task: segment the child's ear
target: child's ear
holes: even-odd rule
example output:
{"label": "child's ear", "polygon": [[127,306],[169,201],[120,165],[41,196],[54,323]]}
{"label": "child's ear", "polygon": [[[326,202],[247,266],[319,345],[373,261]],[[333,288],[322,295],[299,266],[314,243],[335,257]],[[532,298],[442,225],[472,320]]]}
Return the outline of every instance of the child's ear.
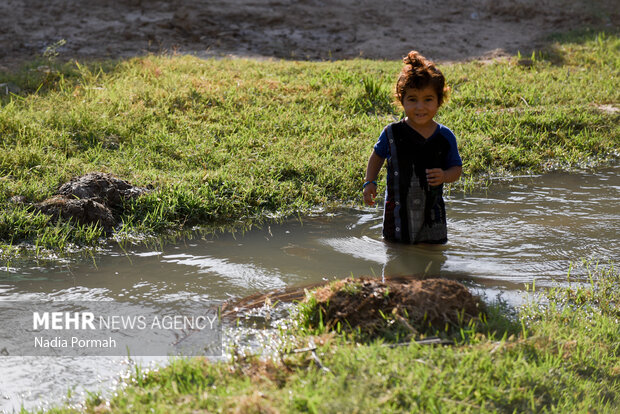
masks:
{"label": "child's ear", "polygon": [[451,88],[447,85],[446,85],[443,90],[443,95],[442,102],[440,105],[440,106],[447,102],[449,99],[451,92]]}

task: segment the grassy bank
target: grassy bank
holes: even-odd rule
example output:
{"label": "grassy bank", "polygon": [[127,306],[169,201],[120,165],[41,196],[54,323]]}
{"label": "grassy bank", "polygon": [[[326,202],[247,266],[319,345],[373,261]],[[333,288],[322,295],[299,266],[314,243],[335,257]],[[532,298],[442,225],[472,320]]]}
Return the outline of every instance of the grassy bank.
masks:
{"label": "grassy bank", "polygon": [[[28,205],[10,201],[13,196],[24,196],[26,203],[38,202],[52,195],[59,185],[78,175],[93,171],[109,172],[136,185],[154,185],[156,191],[126,206],[118,233],[155,233],[194,225],[258,218],[267,213],[286,214],[322,204],[360,202],[360,189],[369,153],[383,127],[401,112],[392,102],[392,87],[401,63],[361,60],[333,62],[309,62],[233,60],[202,60],[186,56],[149,56],[125,61],[96,64],[36,62],[15,73],[0,73],[0,83],[9,83],[18,94],[2,95],[0,113],[0,240],[4,257],[20,253],[24,245],[63,251],[74,245],[95,245],[102,234],[101,228],[51,222],[47,216],[37,215]],[[563,41],[522,65],[516,58],[492,63],[469,62],[442,66],[452,88],[451,100],[439,113],[439,121],[452,128],[457,137],[464,162],[466,183],[485,174],[542,170],[599,161],[618,155],[620,131],[617,112],[603,107],[620,103],[619,51],[620,41],[614,34],[590,34]]]}
{"label": "grassy bank", "polygon": [[[411,344],[391,347],[376,341],[362,347],[341,336],[325,335],[315,337],[318,358],[326,369],[319,369],[308,352],[290,353],[292,349],[308,347],[308,332],[293,331],[297,336],[272,360],[236,356],[231,363],[210,363],[204,359],[176,360],[161,370],[146,372],[138,370],[128,382],[128,386],[108,400],[93,394],[86,403],[83,411],[95,413],[174,412],[183,413],[206,412],[306,412],[315,413],[338,412],[431,412],[443,413],[484,412],[615,413],[620,409],[620,351],[617,303],[620,299],[620,275],[617,269],[592,265],[586,268],[585,277],[569,287],[556,288],[541,294],[540,300],[524,308],[513,318],[507,316],[505,304],[499,302],[491,306],[486,323],[451,335],[456,345],[444,346]],[[72,413],[75,409],[51,409],[54,413]]]}

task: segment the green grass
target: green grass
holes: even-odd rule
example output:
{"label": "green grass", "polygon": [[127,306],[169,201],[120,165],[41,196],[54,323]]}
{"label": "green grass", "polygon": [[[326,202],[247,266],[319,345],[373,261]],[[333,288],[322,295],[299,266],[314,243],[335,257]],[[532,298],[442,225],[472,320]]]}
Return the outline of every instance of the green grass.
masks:
{"label": "green grass", "polygon": [[[2,256],[18,255],[25,245],[61,251],[68,246],[95,246],[103,234],[101,229],[59,224],[58,237],[51,237],[53,223],[28,208],[8,201],[14,195],[25,196],[28,202],[41,202],[71,177],[93,171],[109,172],[136,185],[154,185],[157,191],[128,205],[118,234],[157,234],[194,225],[258,220],[268,214],[286,215],[318,205],[361,203],[361,186],[368,156],[380,132],[401,110],[393,104],[392,91],[400,62],[359,60],[332,62],[258,61],[240,59],[202,60],[188,56],[148,56],[117,62],[91,63],[48,63],[49,68],[39,68],[43,62],[33,62],[19,71],[0,74],[0,82],[10,82],[22,89],[18,95],[2,96],[0,103],[0,238]],[[440,110],[439,119],[456,133],[464,163],[464,182],[470,183],[488,175],[571,167],[618,157],[620,130],[619,115],[598,109],[597,105],[620,103],[620,41],[615,34],[589,34],[556,43],[551,49],[535,54],[532,67],[516,65],[516,58],[488,64],[473,62],[441,66],[452,88],[451,100]]]}
{"label": "green grass", "polygon": [[[266,360],[234,354],[230,363],[212,363],[200,358],[172,360],[170,365],[155,371],[144,372],[138,369],[128,381],[128,386],[107,400],[95,393],[90,396],[84,408],[85,412],[102,413],[179,412],[315,412],[417,412],[444,413],[481,412],[616,413],[620,408],[620,333],[617,304],[620,297],[620,273],[612,266],[585,265],[586,277],[571,285],[538,293],[543,304],[538,300],[520,310],[518,315],[507,317],[506,303],[499,301],[490,305],[488,322],[457,340],[454,346],[411,345],[391,347],[379,341],[361,346],[340,335],[315,336],[318,357],[329,372],[317,368],[308,352],[291,353],[291,349],[307,347],[307,332],[289,341],[275,358]],[[75,409],[57,408],[50,413],[72,413]]]}

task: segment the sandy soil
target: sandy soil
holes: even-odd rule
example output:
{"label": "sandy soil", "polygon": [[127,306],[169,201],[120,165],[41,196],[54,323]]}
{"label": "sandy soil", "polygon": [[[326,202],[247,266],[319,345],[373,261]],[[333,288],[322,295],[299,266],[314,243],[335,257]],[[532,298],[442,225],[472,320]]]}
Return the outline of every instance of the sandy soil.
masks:
{"label": "sandy soil", "polygon": [[382,0],[168,0],[1,0],[0,5],[0,65],[8,68],[42,54],[48,46],[62,39],[67,43],[58,49],[60,59],[79,58],[119,58],[151,53],[176,51],[204,56],[218,56],[229,55],[320,60],[349,58],[360,56],[376,59],[398,59],[411,49],[416,49],[431,58],[440,61],[459,60],[523,52],[544,46],[544,37],[552,32],[565,32],[582,26],[617,27],[619,11],[615,0]]}

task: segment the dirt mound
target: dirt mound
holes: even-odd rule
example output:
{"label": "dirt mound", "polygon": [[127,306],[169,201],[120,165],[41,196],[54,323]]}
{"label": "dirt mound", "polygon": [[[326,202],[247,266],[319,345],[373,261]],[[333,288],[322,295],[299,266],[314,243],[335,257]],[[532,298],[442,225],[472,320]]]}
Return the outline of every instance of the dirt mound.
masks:
{"label": "dirt mound", "polygon": [[111,232],[116,222],[109,208],[102,204],[92,199],[77,199],[64,196],[54,196],[36,205],[37,209],[41,212],[50,215],[56,220],[60,218],[66,221],[71,219],[81,224],[90,224],[97,223],[103,228],[105,232]]}
{"label": "dirt mound", "polygon": [[58,191],[59,195],[81,199],[92,199],[114,209],[121,207],[123,200],[135,198],[148,191],[146,188],[137,187],[110,174],[94,172],[73,179],[61,186]]}
{"label": "dirt mound", "polygon": [[383,283],[380,279],[364,278],[360,279],[348,278],[317,289],[314,294],[306,298],[306,303],[315,304],[314,324],[318,322],[319,317],[328,328],[334,328],[339,324],[342,329],[358,330],[371,337],[383,334],[388,331],[401,331],[413,335],[430,330],[444,331],[447,327],[457,327],[466,325],[484,311],[484,306],[480,299],[472,295],[466,287],[456,281],[443,279],[409,280],[387,280]]}
{"label": "dirt mound", "polygon": [[36,209],[41,212],[50,215],[55,219],[74,220],[81,224],[89,224],[98,223],[109,234],[117,223],[116,217],[122,213],[123,201],[138,197],[150,189],[134,186],[110,174],[94,172],[73,179],[61,186],[57,195],[35,205]]}

